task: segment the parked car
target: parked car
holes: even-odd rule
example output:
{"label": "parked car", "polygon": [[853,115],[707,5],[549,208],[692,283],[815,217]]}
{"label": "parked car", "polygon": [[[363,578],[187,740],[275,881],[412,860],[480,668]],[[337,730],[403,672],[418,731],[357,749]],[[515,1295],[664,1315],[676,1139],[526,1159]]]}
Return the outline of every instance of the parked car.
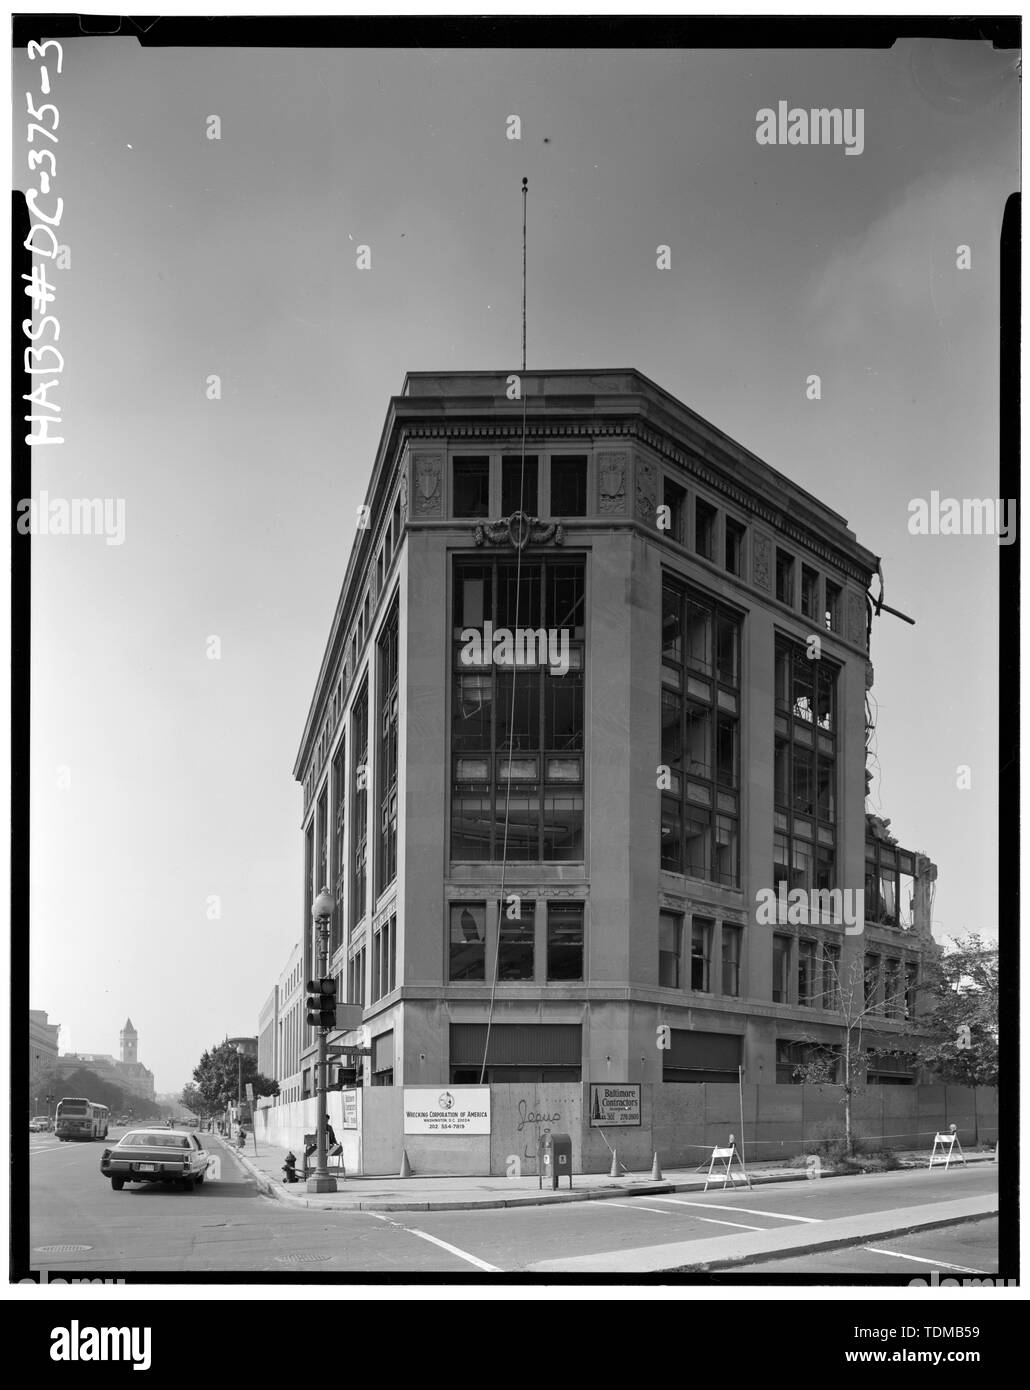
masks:
{"label": "parked car", "polygon": [[30,1121],[29,1128],[29,1132],[49,1132],[52,1126],[52,1120],[46,1115],[34,1116]]}
{"label": "parked car", "polygon": [[197,1136],[184,1130],[152,1129],[130,1129],[113,1147],[103,1150],[100,1166],[102,1175],[110,1180],[113,1190],[120,1191],[126,1182],[176,1184],[189,1191],[202,1184],[211,1162],[211,1157],[201,1144]]}

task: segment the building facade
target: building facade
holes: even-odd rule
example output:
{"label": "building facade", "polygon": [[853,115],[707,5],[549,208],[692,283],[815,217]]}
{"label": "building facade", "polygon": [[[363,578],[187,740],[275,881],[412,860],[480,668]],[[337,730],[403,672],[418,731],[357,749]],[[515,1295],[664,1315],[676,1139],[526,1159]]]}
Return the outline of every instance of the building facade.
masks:
{"label": "building facade", "polygon": [[[335,898],[330,950],[340,1000],[364,1006],[363,1028],[331,1040],[366,1047],[360,1080],[367,1085],[550,1081],[669,1082],[797,1080],[802,1066],[837,1067],[845,1013],[864,1012],[863,1046],[902,1054],[875,1062],[871,1080],[912,1081],[903,1045],[928,951],[935,868],[923,854],[903,849],[865,808],[872,579],[879,564],[838,515],[635,371],[526,373],[526,411],[503,373],[410,374],[390,406],[294,770],[303,790],[304,867],[298,985],[318,973],[310,905],[323,884]],[[280,1041],[280,1069],[307,1095],[315,1041],[298,996],[292,1046]]]}
{"label": "building facade", "polygon": [[29,1010],[29,1048],[30,1072],[56,1066],[58,1058],[60,1024],[49,1024],[47,1011]]}

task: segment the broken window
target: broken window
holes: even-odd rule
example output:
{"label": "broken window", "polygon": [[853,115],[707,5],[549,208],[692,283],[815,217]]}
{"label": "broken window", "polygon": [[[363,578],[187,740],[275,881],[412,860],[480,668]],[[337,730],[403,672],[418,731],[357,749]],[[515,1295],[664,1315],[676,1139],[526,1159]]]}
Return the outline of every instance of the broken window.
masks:
{"label": "broken window", "polygon": [[802,614],[815,620],[817,616],[818,594],[818,573],[807,566],[802,565],[801,574],[801,608]]}
{"label": "broken window", "polygon": [[697,497],[695,504],[695,549],[700,556],[714,561],[715,534],[717,515],[717,509]]}
{"label": "broken window", "polygon": [[743,573],[744,559],[744,545],[747,527],[727,516],[725,523],[725,571],[740,577]]}
{"label": "broken window", "polygon": [[667,477],[663,481],[663,504],[669,508],[669,526],[665,533],[667,537],[681,544],[685,544],[686,490]]}
{"label": "broken window", "polygon": [[830,632],[838,633],[842,631],[842,588],[828,579],[825,582],[825,626]]}
{"label": "broken window", "polygon": [[793,607],[794,599],[794,560],[792,556],[777,548],[776,553],[776,596],[779,601]]}

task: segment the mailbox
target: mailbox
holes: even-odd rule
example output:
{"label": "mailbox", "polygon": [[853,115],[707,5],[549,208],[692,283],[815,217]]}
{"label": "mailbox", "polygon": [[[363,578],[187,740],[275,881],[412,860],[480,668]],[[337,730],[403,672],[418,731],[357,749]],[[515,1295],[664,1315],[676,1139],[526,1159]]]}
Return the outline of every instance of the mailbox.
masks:
{"label": "mailbox", "polygon": [[570,1189],[572,1185],[572,1143],[570,1135],[545,1130],[539,1141],[538,1150],[538,1188],[548,1182],[552,1189],[557,1189],[559,1185],[558,1180],[560,1176],[568,1176]]}

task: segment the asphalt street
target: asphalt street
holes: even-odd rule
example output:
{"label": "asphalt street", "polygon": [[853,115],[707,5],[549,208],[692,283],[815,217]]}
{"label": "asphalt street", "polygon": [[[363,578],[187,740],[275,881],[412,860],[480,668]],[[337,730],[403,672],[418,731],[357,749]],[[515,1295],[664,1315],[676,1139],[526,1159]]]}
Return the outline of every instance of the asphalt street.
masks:
{"label": "asphalt street", "polygon": [[[519,1271],[538,1261],[765,1230],[788,1229],[855,1214],[892,1210],[994,1192],[998,1170],[991,1164],[930,1173],[923,1170],[760,1186],[748,1191],[647,1195],[528,1208],[378,1213],[314,1211],[265,1196],[228,1149],[216,1145],[221,1170],[192,1194],[160,1187],[128,1187],[116,1193],[98,1171],[103,1143],[60,1144],[50,1135],[30,1136],[32,1268],[59,1274],[234,1271],[396,1275]],[[781,1261],[783,1268],[805,1273],[920,1274],[952,1265],[990,1275],[996,1268],[994,1232],[989,1222],[978,1222],[979,1236],[968,1225],[891,1240],[864,1242],[861,1251],[828,1251]],[[751,1275],[776,1271],[775,1260],[747,1267]]]}

